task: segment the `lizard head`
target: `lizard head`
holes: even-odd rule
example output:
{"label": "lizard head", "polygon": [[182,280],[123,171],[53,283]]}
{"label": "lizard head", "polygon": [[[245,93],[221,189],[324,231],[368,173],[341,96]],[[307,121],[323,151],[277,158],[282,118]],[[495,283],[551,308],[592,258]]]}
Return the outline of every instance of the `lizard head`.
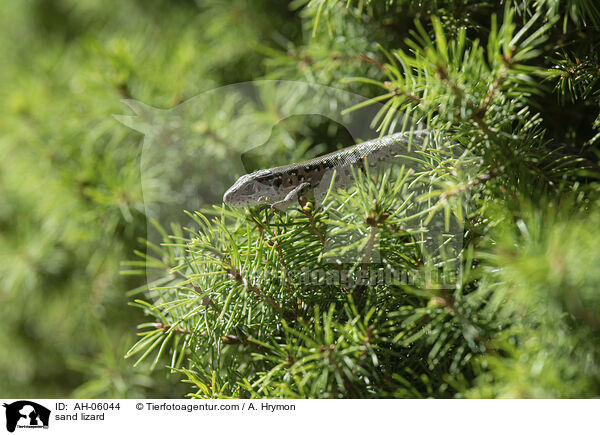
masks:
{"label": "lizard head", "polygon": [[268,177],[272,173],[268,170],[260,170],[249,174],[244,175],[238,179],[232,187],[227,190],[223,197],[223,202],[228,205],[236,207],[247,206],[255,206],[265,202],[267,199],[266,194],[269,190],[270,186],[264,183],[265,177]]}

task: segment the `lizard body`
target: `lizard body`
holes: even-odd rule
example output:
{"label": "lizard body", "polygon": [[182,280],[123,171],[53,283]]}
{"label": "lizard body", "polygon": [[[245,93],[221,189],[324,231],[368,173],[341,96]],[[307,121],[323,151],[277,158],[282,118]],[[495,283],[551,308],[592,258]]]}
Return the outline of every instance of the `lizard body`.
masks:
{"label": "lizard body", "polygon": [[264,204],[269,204],[273,207],[283,210],[296,201],[301,194],[310,189],[314,190],[316,199],[322,199],[330,185],[335,170],[334,187],[344,187],[352,181],[352,167],[363,169],[366,160],[371,168],[390,161],[397,155],[406,153],[410,148],[411,141],[416,144],[421,144],[427,132],[426,130],[416,130],[403,133],[398,133],[354,145],[325,155],[302,162],[257,171],[240,177],[236,182],[225,194],[223,198],[224,203],[233,206],[254,206]]}

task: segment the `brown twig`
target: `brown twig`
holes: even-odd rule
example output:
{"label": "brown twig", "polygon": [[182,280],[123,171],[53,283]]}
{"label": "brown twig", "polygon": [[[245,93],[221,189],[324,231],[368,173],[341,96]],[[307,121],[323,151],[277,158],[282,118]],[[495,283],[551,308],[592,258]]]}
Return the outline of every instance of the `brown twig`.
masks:
{"label": "brown twig", "polygon": [[192,285],[195,292],[202,296],[202,298],[201,305],[208,306],[209,306],[217,312],[221,312],[221,308],[213,299],[206,295],[204,293],[200,287],[196,285]]}
{"label": "brown twig", "polygon": [[260,298],[268,302],[273,310],[279,313],[283,312],[283,310],[270,295],[266,294],[248,279],[242,275],[238,269],[225,259],[223,254],[214,248],[208,249],[212,254],[218,257],[222,264],[223,269],[229,276],[231,278],[252,292]]}
{"label": "brown twig", "polygon": [[[437,65],[437,72],[439,77],[450,87],[452,91],[459,100],[464,102],[467,105],[471,112],[470,118],[486,136],[494,141],[497,137],[496,133],[491,129],[489,125],[485,120],[485,115],[487,111],[487,107],[477,107],[465,97],[465,93],[455,82],[451,80],[447,71],[442,65]],[[493,95],[490,98],[490,102]]]}
{"label": "brown twig", "polygon": [[383,72],[387,72],[387,68],[379,62],[371,57],[363,53],[362,52],[359,56],[359,58],[363,61],[365,61],[374,65],[378,68]]}
{"label": "brown twig", "polygon": [[324,249],[326,244],[325,236],[318,228],[312,212],[312,207],[310,207],[308,203],[304,198],[300,197],[298,201],[302,211],[308,219],[312,229],[317,236]]}
{"label": "brown twig", "polygon": [[404,96],[409,100],[418,105],[422,102],[421,98],[414,94],[405,90],[401,89],[397,86],[396,86],[390,81],[385,81],[384,86],[392,92],[394,96],[402,95]]}
{"label": "brown twig", "polygon": [[267,245],[275,247],[276,253],[277,251],[278,261],[281,269],[286,290],[291,301],[293,306],[294,311],[297,318],[299,315],[299,311],[298,304],[293,291],[287,275],[287,266],[283,260],[284,256],[278,241],[268,240]]}
{"label": "brown twig", "polygon": [[166,332],[167,331],[174,331],[175,333],[188,335],[193,333],[192,331],[181,328],[174,328],[172,325],[160,323],[154,323],[154,327],[157,329],[161,329]]}

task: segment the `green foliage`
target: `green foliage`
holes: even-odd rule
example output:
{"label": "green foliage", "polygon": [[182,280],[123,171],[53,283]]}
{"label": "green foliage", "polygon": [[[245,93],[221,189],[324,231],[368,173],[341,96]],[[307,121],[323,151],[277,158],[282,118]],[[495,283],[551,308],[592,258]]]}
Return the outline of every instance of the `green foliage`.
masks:
{"label": "green foliage", "polygon": [[[596,50],[581,54],[594,36],[580,38],[569,26],[583,29],[596,18],[590,2],[569,2],[569,21],[559,20],[563,5],[540,1],[527,7],[509,1],[499,7],[477,2],[427,2],[418,14],[408,2],[357,2],[315,1],[298,3],[309,36],[285,52],[267,51],[267,77],[318,80],[371,96],[371,101],[346,108],[348,114],[372,104],[383,104],[371,121],[382,134],[407,128],[407,122],[417,122],[438,133],[437,140],[444,145],[459,144],[464,152],[442,156],[434,145],[420,151],[417,170],[405,167],[377,176],[362,175],[351,189],[330,193],[323,204],[304,203],[282,215],[264,211],[217,208],[192,215],[196,224],[165,238],[145,264],[156,265],[161,281],[150,285],[149,302],[137,302],[159,322],[144,325],[149,330],[131,351],[145,359],[170,352],[172,369],[185,375],[196,397],[585,397],[598,396],[597,328],[600,310],[592,264],[598,260],[593,222],[597,217],[597,167],[594,156],[582,151],[591,145],[593,122],[584,127],[564,115],[571,111],[598,116]],[[447,270],[453,258],[462,272],[451,288],[440,288],[435,281],[359,280],[335,279],[340,269],[369,276],[390,272]],[[437,222],[447,231],[451,222],[462,224],[460,249],[432,255],[426,242]],[[567,121],[558,129],[553,122],[561,116]],[[566,101],[584,103],[573,108]]]}
{"label": "green foliage", "polygon": [[500,246],[490,263],[503,267],[499,277],[500,291],[506,299],[503,309],[522,321],[514,323],[494,340],[493,346],[499,350],[499,355],[493,355],[484,362],[488,367],[477,380],[476,387],[470,394],[475,397],[597,397],[599,383],[598,338],[600,299],[597,289],[598,273],[594,265],[599,257],[598,246],[592,235],[598,219],[598,214],[582,216],[572,210],[579,208],[577,203],[567,200],[568,209],[551,204],[547,211],[526,207],[523,218],[517,219],[511,231],[503,231],[497,235]]}
{"label": "green foliage", "polygon": [[[241,0],[224,9],[217,1],[199,8],[192,2],[110,2],[59,0],[35,2],[4,2],[0,23],[3,29],[0,42],[4,65],[0,73],[3,83],[0,101],[2,135],[0,147],[0,333],[3,349],[0,358],[0,390],[5,397],[55,397],[68,396],[103,397],[182,396],[182,389],[164,382],[164,371],[149,377],[147,365],[134,370],[121,358],[134,339],[131,335],[140,319],[138,311],[127,306],[126,290],[144,283],[144,277],[119,277],[120,261],[127,259],[141,237],[146,237],[146,212],[140,177],[141,138],[112,117],[123,110],[119,99],[136,97],[151,104],[168,107],[203,90],[224,83],[252,78],[248,72],[260,70],[260,58],[248,44],[261,39],[263,31],[291,14],[283,9],[278,18],[266,15],[270,2],[255,2],[251,9]],[[173,193],[163,189],[154,193],[155,200],[169,198]]]}

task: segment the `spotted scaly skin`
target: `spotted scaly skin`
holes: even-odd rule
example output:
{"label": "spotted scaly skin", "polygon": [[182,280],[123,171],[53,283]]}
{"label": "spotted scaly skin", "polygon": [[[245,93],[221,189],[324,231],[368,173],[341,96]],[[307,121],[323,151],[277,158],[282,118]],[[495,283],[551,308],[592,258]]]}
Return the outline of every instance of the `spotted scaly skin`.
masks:
{"label": "spotted scaly skin", "polygon": [[246,206],[269,205],[280,210],[284,210],[295,202],[301,194],[309,190],[314,190],[315,201],[320,201],[325,195],[330,186],[332,178],[335,171],[334,188],[344,187],[352,182],[352,167],[364,170],[365,160],[370,167],[376,167],[386,163],[390,163],[395,156],[408,154],[410,150],[422,144],[427,134],[427,130],[414,130],[402,133],[398,133],[354,145],[326,155],[302,162],[257,171],[240,177],[236,182],[225,194],[223,198],[224,203],[231,206]]}

